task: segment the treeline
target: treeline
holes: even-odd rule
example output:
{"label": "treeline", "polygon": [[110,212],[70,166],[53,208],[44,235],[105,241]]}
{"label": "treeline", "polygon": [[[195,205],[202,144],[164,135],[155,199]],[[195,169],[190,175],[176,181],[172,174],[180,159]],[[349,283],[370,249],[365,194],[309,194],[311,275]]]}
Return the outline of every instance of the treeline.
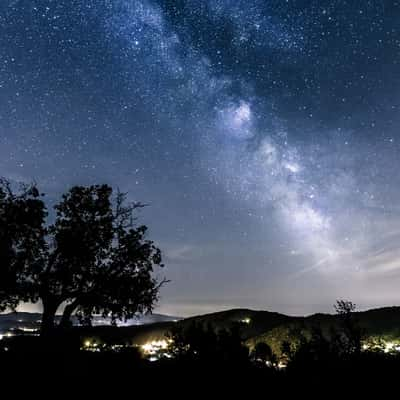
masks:
{"label": "treeline", "polygon": [[278,392],[283,394],[301,390],[332,391],[338,386],[349,385],[363,390],[377,383],[385,385],[395,379],[400,369],[400,355],[396,352],[388,352],[384,345],[366,346],[366,336],[359,326],[352,302],[339,301],[336,306],[341,324],[333,326],[330,332],[322,331],[321,327],[315,326],[308,334],[300,333],[296,341],[282,343],[281,354],[275,354],[267,343],[261,341],[251,348],[247,347],[241,333],[242,324],[233,322],[231,329],[216,329],[210,324],[198,322],[176,323],[166,337],[168,346],[163,356],[156,361],[151,361],[145,357],[140,347],[124,346],[115,350],[110,348],[97,352],[85,351],[73,337],[72,332],[79,332],[80,327],[54,331],[52,337],[16,337],[2,340],[0,348],[0,372],[4,379],[22,369],[24,378],[39,379],[44,376],[51,382],[58,382],[61,377],[88,382],[105,382],[128,381],[134,376],[136,385],[150,384],[151,390],[165,391],[189,385],[197,391],[217,386],[222,391],[243,390],[267,390],[270,394]]}

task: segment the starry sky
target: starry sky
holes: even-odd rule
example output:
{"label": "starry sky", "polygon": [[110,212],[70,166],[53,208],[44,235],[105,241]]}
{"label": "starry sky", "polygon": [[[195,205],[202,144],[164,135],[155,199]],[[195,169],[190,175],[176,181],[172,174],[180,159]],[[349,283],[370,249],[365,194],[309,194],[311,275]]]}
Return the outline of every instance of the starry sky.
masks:
{"label": "starry sky", "polygon": [[400,284],[400,1],[376,0],[0,0],[0,174],[16,182],[37,181],[51,204],[72,184],[108,183],[130,193],[130,198],[150,204],[139,216],[163,251],[166,267],[163,273],[172,281],[163,288],[157,312],[183,316],[234,307],[265,309],[294,314],[329,311],[337,298],[351,299],[361,308],[400,303]]}

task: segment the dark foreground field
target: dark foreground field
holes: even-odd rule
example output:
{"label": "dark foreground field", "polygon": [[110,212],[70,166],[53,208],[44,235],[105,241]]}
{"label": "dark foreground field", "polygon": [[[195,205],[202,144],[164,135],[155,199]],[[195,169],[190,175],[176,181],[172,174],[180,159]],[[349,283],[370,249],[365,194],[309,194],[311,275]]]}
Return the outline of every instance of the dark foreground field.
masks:
{"label": "dark foreground field", "polygon": [[12,388],[15,393],[28,392],[61,396],[65,392],[88,393],[124,393],[133,398],[159,396],[167,396],[191,398],[200,395],[206,398],[218,397],[223,398],[239,395],[245,398],[259,397],[265,398],[278,396],[279,398],[302,394],[324,398],[336,393],[346,398],[348,388],[356,390],[359,394],[378,390],[382,392],[391,388],[395,389],[400,371],[400,357],[390,355],[365,353],[335,362],[331,360],[305,361],[280,370],[250,363],[239,363],[210,359],[198,362],[194,361],[163,360],[155,362],[142,359],[136,351],[110,352],[96,353],[70,349],[50,348],[38,341],[34,344],[31,340],[28,346],[16,347],[0,354],[0,374],[4,387]]}
{"label": "dark foreground field", "polygon": [[[388,308],[361,313],[347,313],[336,316],[318,315],[306,319],[289,317],[274,313],[233,310],[180,321],[122,328],[112,327],[72,327],[66,330],[56,329],[48,336],[27,336],[23,334],[6,335],[0,342],[0,378],[5,388],[10,388],[17,394],[28,391],[28,398],[32,394],[62,396],[65,392],[80,393],[82,389],[90,392],[89,399],[112,392],[111,398],[119,398],[116,393],[135,398],[166,396],[214,398],[242,397],[247,398],[289,397],[308,396],[322,398],[335,396],[341,398],[349,396],[349,387],[359,397],[363,394],[378,393],[377,399],[385,398],[384,391],[395,390],[400,372],[400,355],[398,341],[398,308]],[[143,344],[163,338],[170,340],[170,347],[155,361],[151,361],[143,349]],[[165,336],[168,331],[173,336]]]}

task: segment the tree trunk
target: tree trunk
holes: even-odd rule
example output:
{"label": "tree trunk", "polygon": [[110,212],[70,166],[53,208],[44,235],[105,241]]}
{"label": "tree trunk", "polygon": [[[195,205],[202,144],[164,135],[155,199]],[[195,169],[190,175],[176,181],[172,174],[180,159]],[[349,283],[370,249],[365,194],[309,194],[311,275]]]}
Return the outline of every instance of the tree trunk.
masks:
{"label": "tree trunk", "polygon": [[71,303],[66,305],[63,312],[61,320],[59,326],[63,328],[67,328],[71,326],[72,325],[71,318],[73,312],[74,312],[78,305],[78,303],[76,300]]}
{"label": "tree trunk", "polygon": [[53,299],[44,299],[42,300],[43,304],[43,309],[41,327],[41,331],[40,333],[42,337],[47,336],[51,333],[54,328],[55,318],[56,312],[59,306],[59,303]]}

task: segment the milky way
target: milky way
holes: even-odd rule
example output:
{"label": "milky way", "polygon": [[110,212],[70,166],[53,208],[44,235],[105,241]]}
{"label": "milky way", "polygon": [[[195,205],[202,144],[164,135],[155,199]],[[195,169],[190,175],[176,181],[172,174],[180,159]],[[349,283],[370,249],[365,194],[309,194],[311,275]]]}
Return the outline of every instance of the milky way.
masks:
{"label": "milky way", "polygon": [[151,204],[140,216],[150,227],[150,233],[164,250],[167,277],[172,281],[163,291],[158,311],[184,315],[228,307],[254,307],[293,313],[329,311],[336,298],[349,298],[364,307],[400,302],[399,240],[400,236],[400,165],[398,128],[400,123],[400,4],[396,1],[168,0],[99,0],[93,1],[3,0],[0,5],[0,173],[14,181],[37,181],[52,203],[67,186],[105,181],[130,193],[131,198]]}

